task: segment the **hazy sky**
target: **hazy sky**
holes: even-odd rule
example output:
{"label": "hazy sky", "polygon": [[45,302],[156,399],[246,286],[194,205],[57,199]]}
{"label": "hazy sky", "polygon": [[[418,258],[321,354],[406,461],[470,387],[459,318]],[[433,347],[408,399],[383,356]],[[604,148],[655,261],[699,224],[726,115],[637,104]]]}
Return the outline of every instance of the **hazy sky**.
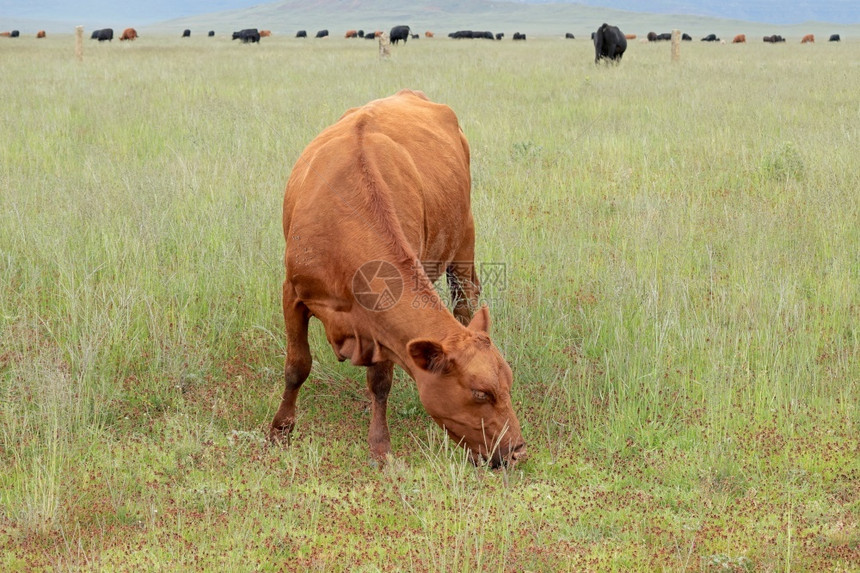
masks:
{"label": "hazy sky", "polygon": [[108,20],[114,18],[121,18],[143,23],[154,22],[196,14],[246,8],[250,6],[268,3],[264,0],[87,0],[0,0],[0,16],[29,19],[67,20],[101,18]]}
{"label": "hazy sky", "polygon": [[[109,21],[118,19],[135,22],[140,25],[191,15],[239,9],[272,2],[265,0],[0,0],[0,18],[90,22],[94,20]],[[811,20],[851,23],[860,23],[860,0],[577,0],[581,4],[641,12],[694,14],[775,23],[796,23]],[[547,2],[560,0],[524,0],[528,2]],[[399,0],[391,0],[395,6]]]}

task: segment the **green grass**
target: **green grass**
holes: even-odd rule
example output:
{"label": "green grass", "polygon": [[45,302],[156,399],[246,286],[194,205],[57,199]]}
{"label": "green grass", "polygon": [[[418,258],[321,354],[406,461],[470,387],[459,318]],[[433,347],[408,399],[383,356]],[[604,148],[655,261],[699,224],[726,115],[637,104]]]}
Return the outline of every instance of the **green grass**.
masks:
{"label": "green grass", "polygon": [[[520,44],[421,39],[378,62],[375,44],[338,39],[319,44],[275,37],[255,47],[218,39],[142,38],[133,44],[85,45],[84,62],[74,61],[71,36],[0,44],[5,81],[0,84],[0,217],[0,570],[386,570],[445,571],[676,570],[855,571],[860,560],[860,176],[858,43],[722,46],[684,44],[680,63],[671,64],[668,47],[632,43],[620,67],[595,67],[589,42],[539,39]],[[411,380],[398,372],[389,415],[395,459],[381,471],[368,463],[366,435],[370,415],[362,371],[335,361],[318,323],[311,329],[315,368],[301,395],[296,433],[291,447],[270,447],[262,441],[282,391],[283,336],[279,304],[283,246],[280,225],[282,192],[293,162],[307,143],[346,109],[405,87],[419,89],[454,109],[472,146],[473,207],[478,223],[478,262],[504,264],[504,280],[486,281],[496,340],[515,370],[514,399],[532,457],[510,471],[475,469],[424,413]]]}

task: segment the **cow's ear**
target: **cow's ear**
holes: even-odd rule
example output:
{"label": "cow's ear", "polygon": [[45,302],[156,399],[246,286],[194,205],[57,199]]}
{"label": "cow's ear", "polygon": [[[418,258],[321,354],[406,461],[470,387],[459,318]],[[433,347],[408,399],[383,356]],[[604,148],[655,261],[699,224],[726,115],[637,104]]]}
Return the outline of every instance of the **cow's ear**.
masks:
{"label": "cow's ear", "polygon": [[489,334],[490,326],[490,317],[488,308],[486,305],[482,305],[472,318],[468,326],[469,329],[475,331]]}
{"label": "cow's ear", "polygon": [[420,369],[435,374],[444,374],[449,372],[453,367],[453,362],[448,356],[444,348],[441,343],[435,341],[424,339],[411,340],[407,345],[407,350],[411,358]]}

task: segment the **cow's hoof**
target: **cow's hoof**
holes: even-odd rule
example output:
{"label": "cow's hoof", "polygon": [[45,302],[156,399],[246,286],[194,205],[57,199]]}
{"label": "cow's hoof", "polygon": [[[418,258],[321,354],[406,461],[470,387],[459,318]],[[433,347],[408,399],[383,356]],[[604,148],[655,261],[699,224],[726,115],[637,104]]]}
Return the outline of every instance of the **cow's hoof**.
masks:
{"label": "cow's hoof", "polygon": [[268,434],[268,439],[270,443],[277,444],[283,444],[288,445],[290,442],[290,438],[294,423],[285,423],[277,426],[273,425],[271,427]]}

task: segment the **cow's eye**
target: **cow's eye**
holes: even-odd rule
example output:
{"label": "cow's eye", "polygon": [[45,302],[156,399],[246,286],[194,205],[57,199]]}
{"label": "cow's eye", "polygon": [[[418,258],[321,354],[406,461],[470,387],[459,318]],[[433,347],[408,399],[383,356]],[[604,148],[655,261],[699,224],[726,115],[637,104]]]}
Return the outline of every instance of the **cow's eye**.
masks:
{"label": "cow's eye", "polygon": [[485,402],[490,400],[490,396],[486,392],[475,390],[473,390],[472,393],[475,400],[479,402]]}

